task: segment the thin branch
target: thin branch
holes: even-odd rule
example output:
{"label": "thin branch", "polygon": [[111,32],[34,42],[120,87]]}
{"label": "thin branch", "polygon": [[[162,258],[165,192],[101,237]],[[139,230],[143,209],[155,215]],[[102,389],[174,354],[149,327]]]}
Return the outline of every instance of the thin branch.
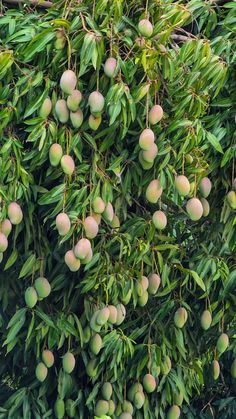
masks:
{"label": "thin branch", "polygon": [[44,1],[36,0],[29,0],[26,2],[23,0],[2,0],[3,3],[6,3],[12,5],[26,4],[26,6],[28,2],[29,4],[29,5],[37,7],[46,8],[50,8],[54,5],[53,4],[51,1],[47,1],[43,0]]}

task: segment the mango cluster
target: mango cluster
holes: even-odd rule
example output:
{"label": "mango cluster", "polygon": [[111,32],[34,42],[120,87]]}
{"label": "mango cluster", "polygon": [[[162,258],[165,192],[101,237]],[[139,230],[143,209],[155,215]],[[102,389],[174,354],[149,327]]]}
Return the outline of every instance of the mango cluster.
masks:
{"label": "mango cluster", "polygon": [[25,292],[25,300],[26,304],[29,308],[33,308],[37,303],[38,301],[42,300],[47,297],[48,297],[51,292],[51,286],[48,280],[44,277],[38,277],[35,281],[33,286],[28,287]]}
{"label": "mango cluster", "polygon": [[[139,139],[139,145],[141,149],[139,156],[139,161],[144,170],[147,170],[153,167],[154,161],[158,153],[158,148],[155,142],[155,135],[152,129],[146,127],[141,133]],[[162,119],[163,115],[163,108],[159,105],[154,105],[149,112],[148,116],[148,120],[151,125],[155,125]]]}
{"label": "mango cluster", "polygon": [[3,253],[7,250],[8,246],[8,237],[10,234],[12,230],[12,225],[17,225],[21,223],[23,218],[23,214],[22,210],[20,206],[17,202],[11,202],[7,208],[7,212],[8,218],[6,218],[0,222],[0,262],[2,261],[3,257]]}
{"label": "mango cluster", "polygon": [[160,276],[155,273],[153,273],[148,276],[150,277],[143,276],[138,280],[136,281],[135,286],[135,292],[137,296],[137,301],[139,306],[142,307],[146,305],[148,301],[149,295],[155,295],[158,290],[159,287],[161,282]]}

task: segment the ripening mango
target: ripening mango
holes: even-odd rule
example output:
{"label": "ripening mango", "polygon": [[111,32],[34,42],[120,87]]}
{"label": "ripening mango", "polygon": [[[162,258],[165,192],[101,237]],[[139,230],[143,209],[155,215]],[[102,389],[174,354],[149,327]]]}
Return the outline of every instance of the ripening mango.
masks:
{"label": "ripening mango", "polygon": [[83,223],[84,228],[86,237],[89,239],[92,239],[96,237],[98,233],[98,229],[99,229],[98,225],[96,221],[92,216],[87,216],[89,217],[86,217]]}
{"label": "ripening mango", "polygon": [[66,411],[67,415],[71,418],[75,418],[76,414],[76,409],[74,401],[71,399],[67,399],[66,404]]}
{"label": "ripening mango", "polygon": [[55,41],[54,45],[55,49],[59,51],[63,49],[65,47],[66,43],[66,39],[64,38],[57,38]]}
{"label": "ripening mango", "polygon": [[63,419],[65,414],[65,404],[63,400],[64,399],[58,398],[55,403],[54,406],[54,412],[57,419]]}
{"label": "ripening mango", "polygon": [[0,251],[1,253],[5,252],[8,246],[8,240],[6,236],[1,231],[0,233]]}
{"label": "ripening mango", "polygon": [[97,374],[98,362],[96,358],[92,358],[94,359],[89,360],[88,364],[86,366],[86,371],[87,375],[91,378],[94,378],[96,375]]}
{"label": "ripening mango", "polygon": [[93,256],[93,252],[91,248],[85,258],[81,260],[81,263],[84,264],[88,264],[91,260]]}
{"label": "ripening mango", "polygon": [[144,291],[143,287],[141,282],[137,282],[135,285],[135,289],[138,296],[139,296],[143,295]]}
{"label": "ripening mango", "polygon": [[175,186],[179,194],[180,195],[185,197],[186,196],[190,193],[190,184],[186,176],[182,175],[178,175],[180,176],[176,176],[175,181]]}
{"label": "ripening mango", "polygon": [[108,401],[109,400],[111,399],[112,394],[113,390],[112,385],[110,382],[105,382],[102,387],[101,392],[103,398]]}
{"label": "ripening mango", "polygon": [[153,143],[148,150],[142,151],[142,157],[145,161],[145,162],[149,163],[153,163],[154,160],[157,155],[158,151],[158,148],[156,144],[154,143]]}
{"label": "ripening mango", "polygon": [[109,411],[108,409],[107,415],[110,416],[114,415],[114,414],[116,407],[116,406],[113,400],[109,400],[108,402],[109,406]]}
{"label": "ripening mango", "polygon": [[180,392],[175,392],[173,395],[173,400],[175,405],[181,406],[183,402],[183,394]]}
{"label": "ripening mango", "polygon": [[104,307],[103,309],[99,310],[99,313],[98,313],[96,321],[98,325],[102,326],[103,325],[108,321],[110,315],[110,311],[108,307]]}
{"label": "ripening mango", "polygon": [[98,325],[97,321],[97,317],[100,312],[100,310],[96,310],[93,314],[90,320],[90,326],[92,330],[96,332],[100,332],[102,326]]}
{"label": "ripening mango", "polygon": [[134,410],[133,406],[131,402],[127,400],[124,400],[122,405],[122,409],[124,413],[129,413],[131,415],[133,414]]}
{"label": "ripening mango", "polygon": [[88,102],[90,107],[91,113],[95,116],[103,111],[105,101],[103,95],[98,91],[94,91],[89,95]]}
{"label": "ripening mango", "polygon": [[91,335],[91,330],[89,326],[87,325],[83,330],[83,334],[84,342],[87,343],[90,341]]}
{"label": "ripening mango", "polygon": [[176,405],[172,405],[174,406],[171,406],[167,413],[167,419],[177,419],[179,418],[181,413],[180,408]]}
{"label": "ripening mango", "polygon": [[75,90],[68,96],[67,101],[67,106],[70,111],[75,112],[78,110],[80,104],[82,99],[82,95],[80,91],[79,90]]}
{"label": "ripening mango", "polygon": [[69,218],[67,214],[63,212],[61,213],[59,213],[56,218],[56,227],[58,231],[59,235],[64,236],[69,232],[71,227],[71,223]]}
{"label": "ripening mango", "polygon": [[101,223],[101,221],[102,217],[101,214],[93,212],[92,212],[91,216],[94,218],[98,225],[98,227]]}
{"label": "ripening mango", "polygon": [[153,31],[153,26],[149,20],[147,19],[142,19],[138,24],[138,29],[141,35],[148,38],[152,35]]}
{"label": "ripening mango", "polygon": [[80,259],[76,258],[73,250],[68,250],[65,255],[64,259],[66,264],[72,273],[73,272],[77,272],[79,269],[81,264]]}
{"label": "ripening mango", "polygon": [[141,409],[143,406],[145,401],[145,397],[143,392],[139,391],[135,393],[134,398],[134,405],[136,408],[137,409]]}
{"label": "ripening mango", "polygon": [[7,219],[7,218],[3,220],[0,224],[0,232],[4,234],[7,238],[8,237],[12,230],[12,224],[9,219]]}
{"label": "ripening mango", "polygon": [[235,358],[231,365],[231,374],[232,378],[234,378],[235,380],[236,376],[236,360]]}
{"label": "ripening mango", "polygon": [[19,204],[15,202],[13,202],[9,204],[8,209],[8,216],[10,220],[10,222],[14,225],[20,224],[23,218],[23,214],[21,208]]}
{"label": "ripening mango", "polygon": [[147,291],[144,291],[142,295],[138,297],[138,304],[140,307],[144,307],[147,303],[148,301],[149,295]]}
{"label": "ripening mango", "polygon": [[85,259],[88,255],[91,250],[91,244],[89,240],[85,238],[83,238],[79,240],[74,249],[74,251],[75,257],[81,260]]}
{"label": "ripening mango", "polygon": [[104,65],[104,72],[108,77],[113,78],[115,76],[117,68],[117,60],[115,58],[111,57],[107,59]]}
{"label": "ripening mango", "polygon": [[104,219],[108,222],[112,222],[114,215],[114,210],[112,204],[109,202],[108,202],[102,215],[103,215]]}
{"label": "ripening mango", "polygon": [[98,355],[102,347],[103,343],[101,336],[97,333],[90,339],[89,346],[91,351],[94,355]]}
{"label": "ripening mango", "polygon": [[72,157],[68,155],[63,155],[60,162],[61,164],[62,169],[64,173],[70,176],[72,175],[75,169],[75,165],[74,161]]}
{"label": "ripening mango", "polygon": [[53,143],[55,144],[52,144],[49,150],[49,156],[50,164],[54,167],[58,166],[61,160],[63,153],[63,151],[61,145],[57,143]]}
{"label": "ripening mango", "polygon": [[184,326],[187,320],[188,316],[188,314],[185,308],[184,307],[180,307],[175,313],[174,318],[174,322],[176,326],[176,327],[181,328]]}
{"label": "ripening mango", "polygon": [[109,313],[108,322],[112,324],[115,324],[117,320],[117,308],[113,305],[108,305]]}
{"label": "ripening mango", "polygon": [[63,357],[63,362],[62,360],[63,365],[63,369],[66,373],[70,374],[73,370],[75,366],[75,359],[74,355],[70,352],[67,352]]}
{"label": "ripening mango", "polygon": [[120,303],[116,306],[117,310],[117,319],[116,323],[118,326],[124,321],[126,314],[126,310],[124,305]]}
{"label": "ripening mango", "polygon": [[203,209],[203,216],[205,217],[209,215],[210,210],[210,206],[208,201],[206,200],[208,199],[202,198],[200,199]]}
{"label": "ripening mango", "polygon": [[200,219],[202,217],[203,213],[203,207],[201,201],[197,198],[190,198],[192,199],[188,200],[186,207],[187,212],[191,220],[196,221]]}
{"label": "ripening mango", "polygon": [[120,416],[119,415],[119,419],[132,419],[132,414],[131,414],[127,412],[122,412]]}
{"label": "ripening mango", "polygon": [[150,110],[148,115],[148,119],[150,124],[153,125],[157,124],[163,117],[163,110],[161,106],[159,105],[154,105]]}
{"label": "ripening mango", "polygon": [[47,368],[43,362],[40,362],[37,366],[35,372],[36,378],[41,382],[43,382],[46,378],[48,373],[48,369]]}
{"label": "ripening mango", "polygon": [[226,197],[227,201],[227,202],[231,209],[236,209],[236,193],[235,191],[231,191],[229,192],[228,193]]}
{"label": "ripening mango", "polygon": [[160,285],[161,280],[159,276],[157,274],[153,273],[148,277],[149,281],[148,290],[149,294],[155,295]]}
{"label": "ripening mango", "polygon": [[212,366],[212,371],[213,379],[216,380],[217,380],[220,374],[220,365],[218,361],[216,360],[215,359],[212,363],[211,368]]}
{"label": "ripening mango", "polygon": [[111,222],[111,227],[115,229],[121,228],[120,227],[120,221],[117,215],[115,213]]}
{"label": "ripening mango", "polygon": [[143,387],[141,383],[135,383],[129,388],[128,393],[128,399],[132,402],[134,401],[134,397],[137,392],[139,392],[143,393]]}
{"label": "ripening mango", "polygon": [[34,285],[35,289],[40,300],[41,299],[48,297],[51,291],[51,286],[47,279],[43,277],[40,277],[36,279]]}
{"label": "ripening mango", "polygon": [[28,287],[25,292],[25,300],[26,304],[29,308],[33,308],[36,304],[38,300],[37,292],[36,292],[35,288],[31,286],[32,287]]}
{"label": "ripening mango", "polygon": [[93,200],[93,203],[92,204],[94,212],[100,214],[102,214],[104,212],[105,208],[105,204],[102,198],[98,196]]}
{"label": "ripening mango", "polygon": [[156,381],[152,374],[146,374],[143,379],[143,386],[146,392],[148,393],[152,393],[156,388]]}
{"label": "ripening mango", "polygon": [[100,126],[102,121],[102,117],[100,116],[95,117],[95,116],[91,114],[89,117],[88,123],[91,130],[96,131],[99,127]]}
{"label": "ripening mango", "polygon": [[201,326],[204,330],[208,330],[211,325],[212,321],[212,316],[209,310],[204,310],[201,316]]}
{"label": "ripening mango", "polygon": [[219,337],[217,341],[217,346],[216,344],[217,350],[221,355],[224,351],[225,352],[229,345],[229,338],[227,334],[226,333],[222,333]]}
{"label": "ripening mango", "polygon": [[168,375],[172,367],[172,363],[170,358],[169,356],[165,356],[165,357],[161,365],[161,370],[163,374],[164,375]]}
{"label": "ripening mango", "polygon": [[70,115],[70,119],[73,127],[76,128],[80,128],[81,124],[82,126],[83,120],[83,113],[81,109],[79,108],[77,111],[73,112],[71,110]]}
{"label": "ripening mango", "polygon": [[155,211],[152,217],[152,220],[155,227],[156,228],[160,230],[166,229],[165,228],[167,224],[167,218],[164,212],[160,210],[156,211]]}
{"label": "ripening mango", "polygon": [[199,185],[199,189],[201,194],[203,198],[207,198],[211,192],[212,184],[209,178],[205,177],[203,178],[202,178]]}
{"label": "ripening mango", "polygon": [[69,111],[67,107],[66,101],[63,99],[58,99],[55,105],[55,112],[58,119],[61,123],[66,123],[69,119]]}
{"label": "ripening mango", "polygon": [[49,368],[53,366],[54,362],[54,356],[52,352],[53,351],[48,350],[44,350],[42,353],[42,359],[47,368]]}
{"label": "ripening mango", "polygon": [[40,108],[39,112],[39,116],[44,119],[46,119],[49,115],[51,111],[52,107],[52,103],[50,98],[46,98],[43,102]]}
{"label": "ripening mango", "polygon": [[141,165],[144,170],[148,170],[152,168],[154,163],[154,161],[150,162],[148,162],[144,160],[143,155],[144,151],[140,151],[139,154],[138,159],[139,157],[139,161]]}
{"label": "ripening mango", "polygon": [[100,417],[107,414],[109,409],[109,405],[108,401],[104,400],[100,400],[96,403],[95,410],[95,415],[99,417]]}
{"label": "ripening mango", "polygon": [[155,140],[155,136],[153,131],[149,128],[145,128],[140,135],[139,140],[139,145],[142,150],[150,150],[150,149],[153,145]]}
{"label": "ripening mango", "polygon": [[146,190],[146,199],[151,203],[157,203],[158,199],[161,197],[163,190],[162,186],[161,188],[160,180],[159,179],[155,179],[151,181]]}
{"label": "ripening mango", "polygon": [[73,91],[74,91],[76,86],[77,80],[75,73],[71,70],[67,70],[63,72],[63,73],[60,80],[60,84],[61,90],[65,93],[69,95],[71,95]]}
{"label": "ripening mango", "polygon": [[140,282],[144,291],[147,291],[148,290],[149,282],[148,278],[146,276],[142,276]]}

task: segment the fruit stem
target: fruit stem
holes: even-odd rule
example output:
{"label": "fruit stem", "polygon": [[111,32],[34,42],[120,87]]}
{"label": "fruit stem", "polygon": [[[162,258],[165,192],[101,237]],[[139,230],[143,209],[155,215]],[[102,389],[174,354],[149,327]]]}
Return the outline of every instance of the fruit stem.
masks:
{"label": "fruit stem", "polygon": [[184,175],[184,170],[185,160],[185,156],[183,153],[182,167],[182,175]]}

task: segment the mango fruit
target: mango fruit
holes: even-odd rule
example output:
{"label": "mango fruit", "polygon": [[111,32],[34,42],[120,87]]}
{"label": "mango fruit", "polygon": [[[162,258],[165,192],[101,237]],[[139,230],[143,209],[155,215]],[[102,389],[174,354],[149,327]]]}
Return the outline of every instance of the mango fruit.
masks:
{"label": "mango fruit", "polygon": [[75,418],[76,414],[76,409],[74,401],[72,399],[68,399],[66,402],[65,408],[66,410],[67,416],[70,418]]}
{"label": "mango fruit", "polygon": [[161,230],[165,229],[165,228],[167,224],[167,218],[164,212],[160,210],[156,211],[155,211],[152,217],[153,225],[154,223],[155,228]]}
{"label": "mango fruit", "polygon": [[156,388],[156,381],[152,374],[146,374],[143,379],[143,386],[146,392],[148,393],[152,393]]}
{"label": "mango fruit", "polygon": [[235,191],[232,191],[228,192],[228,193],[226,197],[227,202],[231,209],[236,209],[236,193]]}
{"label": "mango fruit", "polygon": [[71,227],[71,223],[69,218],[67,214],[63,212],[61,213],[59,213],[56,218],[56,227],[58,231],[59,235],[64,236],[69,232]]}
{"label": "mango fruit", "polygon": [[96,358],[92,358],[94,359],[89,360],[88,364],[86,366],[86,371],[87,375],[91,378],[94,378],[95,377],[97,373],[98,363]]}
{"label": "mango fruit", "polygon": [[116,325],[118,325],[118,326],[124,321],[126,314],[126,310],[124,305],[120,303],[116,306],[117,310],[117,318]]}
{"label": "mango fruit", "polygon": [[161,366],[161,370],[163,374],[164,375],[168,375],[172,367],[172,363],[170,358],[167,354],[167,356],[165,356],[162,362]]}
{"label": "mango fruit", "polygon": [[75,73],[71,70],[67,70],[63,72],[63,73],[60,80],[60,86],[62,91],[68,95],[71,95],[73,91],[74,91],[76,86],[77,80]]}
{"label": "mango fruit", "polygon": [[75,359],[74,355],[70,352],[68,351],[63,357],[62,363],[63,365],[63,369],[66,373],[70,374],[73,370],[75,366]]}
{"label": "mango fruit", "polygon": [[100,116],[95,117],[95,116],[91,114],[89,117],[88,124],[91,130],[96,131],[99,127],[100,126],[102,121],[102,117]]}
{"label": "mango fruit", "polygon": [[75,112],[78,110],[80,104],[82,99],[82,95],[80,91],[78,90],[73,90],[71,94],[68,96],[67,101],[67,106],[70,111]]}
{"label": "mango fruit", "polygon": [[7,218],[3,220],[0,224],[0,232],[4,234],[7,238],[9,236],[12,230],[12,224],[9,219],[7,219]]}
{"label": "mango fruit", "polygon": [[213,378],[215,380],[217,380],[220,374],[220,366],[218,361],[216,360],[214,360],[211,365]]}
{"label": "mango fruit", "polygon": [[149,286],[149,281],[147,277],[146,276],[142,276],[140,282],[144,291],[147,291]]}
{"label": "mango fruit", "polygon": [[[90,108],[91,113],[95,116],[103,111],[105,101],[103,95],[98,91],[93,91],[89,96],[88,101]],[[98,116],[100,116],[99,114]]]}
{"label": "mango fruit", "polygon": [[35,281],[34,286],[36,290],[37,294],[40,300],[41,299],[48,297],[51,291],[51,286],[47,279],[43,277],[38,277]]}
{"label": "mango fruit", "polygon": [[96,221],[92,216],[87,216],[89,217],[86,217],[83,223],[84,228],[86,237],[89,239],[92,239],[96,237],[98,233],[98,225]]}
{"label": "mango fruit", "polygon": [[85,259],[88,255],[91,249],[91,244],[89,240],[85,238],[81,238],[75,246],[74,251],[75,257],[81,260]]}
{"label": "mango fruit", "polygon": [[159,105],[154,105],[150,110],[148,115],[148,119],[150,124],[153,125],[157,124],[163,117],[163,110],[161,106]]}
{"label": "mango fruit", "polygon": [[86,326],[83,330],[83,332],[84,342],[87,343],[90,341],[91,335],[91,330],[89,326]]}
{"label": "mango fruit", "polygon": [[101,218],[102,218],[101,214],[100,214],[93,212],[92,212],[91,216],[94,218],[98,225],[99,226],[101,222]]}
{"label": "mango fruit", "polygon": [[203,207],[201,201],[197,198],[190,198],[192,199],[188,200],[186,207],[187,212],[191,220],[196,221],[200,219],[202,217],[203,213]]}
{"label": "mango fruit", "polygon": [[102,326],[100,325],[98,325],[97,321],[97,317],[100,311],[101,310],[96,310],[93,314],[90,320],[90,326],[92,330],[96,332],[100,332]]}
{"label": "mango fruit", "polygon": [[236,360],[235,358],[231,365],[231,374],[232,378],[234,378],[235,380],[236,376]]}
{"label": "mango fruit", "polygon": [[149,276],[149,281],[148,290],[149,294],[155,295],[160,285],[161,280],[159,276],[157,274],[153,273]]}
{"label": "mango fruit", "polygon": [[54,406],[54,412],[57,419],[63,419],[65,414],[65,404],[63,400],[59,398],[58,398],[55,403]]}
{"label": "mango fruit", "polygon": [[55,49],[59,51],[63,49],[65,47],[66,43],[66,39],[64,38],[57,38],[55,41],[54,45]]}
{"label": "mango fruit", "polygon": [[103,399],[108,401],[109,400],[111,399],[112,394],[113,390],[112,385],[110,382],[105,382],[102,387],[101,392]]}
{"label": "mango fruit", "polygon": [[57,143],[53,143],[55,144],[52,144],[49,150],[49,156],[50,164],[54,167],[58,166],[62,157],[63,153],[61,145]]}
{"label": "mango fruit", "polygon": [[122,412],[120,416],[119,415],[119,419],[132,419],[132,415],[130,413],[126,412]]}
{"label": "mango fruit", "polygon": [[108,305],[109,313],[108,322],[112,324],[116,324],[118,312],[117,313],[117,308],[113,305]]}
{"label": "mango fruit", "polygon": [[153,163],[154,160],[157,155],[158,151],[158,148],[156,144],[154,143],[153,143],[148,150],[146,150],[142,151],[142,157],[145,162],[149,163]]}
{"label": "mango fruit", "polygon": [[91,261],[93,256],[93,252],[91,248],[85,258],[81,260],[82,265],[83,264],[87,264]]}
{"label": "mango fruit", "polygon": [[183,307],[180,308],[176,310],[174,317],[174,322],[176,326],[176,327],[181,328],[184,326],[187,320],[188,316],[188,314],[185,308]]}
{"label": "mango fruit", "polygon": [[93,203],[92,204],[94,212],[100,214],[102,214],[104,212],[105,208],[105,204],[102,198],[98,196],[93,200]]}
{"label": "mango fruit", "polygon": [[222,333],[219,337],[217,341],[217,345],[216,346],[218,353],[223,354],[221,353],[225,352],[229,345],[229,338],[227,334],[226,333]]}
{"label": "mango fruit", "polygon": [[208,199],[202,198],[200,199],[203,209],[203,216],[205,217],[209,215],[210,210],[210,206],[208,201],[206,200]]}
{"label": "mango fruit", "polygon": [[122,409],[124,413],[129,413],[131,415],[133,414],[134,410],[133,406],[131,402],[127,400],[124,400],[122,405]]}
{"label": "mango fruit", "polygon": [[202,178],[199,185],[199,189],[201,194],[203,198],[207,198],[211,192],[212,184],[209,178],[207,177],[203,177],[205,178]]}
{"label": "mango fruit", "polygon": [[25,300],[26,304],[29,308],[33,308],[36,304],[38,300],[37,292],[36,292],[35,288],[31,286],[32,287],[28,287],[25,292]]}
{"label": "mango fruit", "polygon": [[128,393],[128,400],[129,398],[130,402],[133,402],[134,401],[134,397],[137,392],[139,392],[143,393],[143,387],[141,383],[135,383],[129,388]]}
{"label": "mango fruit", "polygon": [[75,169],[75,165],[74,161],[72,157],[68,155],[63,155],[60,162],[61,162],[61,166],[64,173],[70,176],[72,175]]}
{"label": "mango fruit", "polygon": [[71,110],[70,115],[70,119],[73,127],[79,129],[83,122],[83,113],[81,109],[79,108],[77,111],[73,112]]}
{"label": "mango fruit", "polygon": [[180,392],[174,392],[173,396],[173,400],[175,405],[181,406],[183,402],[183,394]]}
{"label": "mango fruit", "polygon": [[201,326],[204,330],[208,330],[211,325],[212,321],[212,316],[209,310],[204,310],[201,316],[200,323],[201,321]]}
{"label": "mango fruit", "polygon": [[115,76],[117,68],[117,60],[115,58],[111,57],[107,59],[104,65],[104,73],[105,73],[107,77],[112,78]]}
{"label": "mango fruit", "polygon": [[137,392],[136,392],[134,396],[134,400],[133,402],[136,409],[141,409],[143,406],[145,401],[145,397],[143,392],[139,391]]}
{"label": "mango fruit", "polygon": [[99,417],[107,414],[109,410],[109,405],[108,401],[104,400],[99,400],[96,404],[95,411],[95,415]]}
{"label": "mango fruit", "polygon": [[5,252],[8,246],[8,240],[6,236],[1,231],[0,233],[0,251],[1,253]]}
{"label": "mango fruit", "polygon": [[172,406],[171,406],[167,413],[167,419],[178,419],[180,416],[181,412],[179,406],[175,405],[174,405]]}
{"label": "mango fruit", "polygon": [[10,220],[10,222],[14,225],[20,224],[23,218],[23,214],[21,208],[19,204],[15,202],[13,202],[9,204],[8,209],[8,216]]}
{"label": "mango fruit", "polygon": [[178,175],[180,176],[176,176],[175,181],[175,186],[179,194],[179,195],[184,197],[188,195],[189,195],[190,191],[190,184],[186,176],[182,175]]}
{"label": "mango fruit", "polygon": [[54,362],[54,356],[52,352],[53,351],[47,350],[43,350],[42,355],[42,359],[47,368],[49,368],[53,366]]}
{"label": "mango fruit", "polygon": [[108,307],[104,307],[103,309],[99,310],[96,320],[97,324],[101,326],[105,324],[108,320],[110,315],[110,311]]}
{"label": "mango fruit", "polygon": [[64,259],[66,264],[72,273],[73,272],[77,272],[79,270],[81,263],[79,259],[75,257],[73,250],[68,250],[65,255]]}
{"label": "mango fruit", "polygon": [[141,35],[148,38],[151,37],[151,36],[153,32],[153,26],[149,20],[147,19],[142,19],[138,24],[138,29]]}
{"label": "mango fruit", "polygon": [[50,98],[46,98],[43,102],[40,108],[39,112],[39,116],[44,119],[46,119],[49,115],[52,109],[52,103]]}
{"label": "mango fruit", "polygon": [[55,105],[55,112],[58,120],[62,123],[66,123],[69,119],[69,111],[67,107],[66,101],[63,99],[58,99]]}
{"label": "mango fruit", "polygon": [[91,351],[94,355],[98,355],[101,349],[103,344],[101,336],[97,333],[90,339],[89,346]]}
{"label": "mango fruit", "polygon": [[146,199],[151,203],[157,203],[158,199],[161,197],[163,190],[163,189],[161,186],[159,179],[155,179],[151,181],[146,190]]}
{"label": "mango fruit", "polygon": [[43,362],[40,362],[37,366],[35,372],[36,378],[41,382],[43,382],[46,378],[48,373],[48,369],[47,368]]}
{"label": "mango fruit", "polygon": [[138,304],[140,307],[144,307],[147,303],[148,301],[149,295],[147,291],[144,291],[142,295],[138,297]]}
{"label": "mango fruit", "polygon": [[108,416],[112,416],[114,414],[116,407],[116,406],[113,400],[110,400],[108,401],[109,407],[108,413],[107,411]]}
{"label": "mango fruit", "polygon": [[154,161],[150,162],[145,161],[143,157],[143,155],[144,151],[140,151],[139,154],[138,159],[139,157],[139,161],[141,165],[144,170],[148,170],[152,168],[153,166]]}
{"label": "mango fruit", "polygon": [[150,149],[153,145],[155,140],[155,136],[153,131],[149,128],[145,128],[140,135],[139,140],[139,145],[142,150],[150,150]]}
{"label": "mango fruit", "polygon": [[102,215],[103,215],[104,219],[108,222],[112,222],[114,215],[114,210],[112,204],[109,202],[108,202]]}

